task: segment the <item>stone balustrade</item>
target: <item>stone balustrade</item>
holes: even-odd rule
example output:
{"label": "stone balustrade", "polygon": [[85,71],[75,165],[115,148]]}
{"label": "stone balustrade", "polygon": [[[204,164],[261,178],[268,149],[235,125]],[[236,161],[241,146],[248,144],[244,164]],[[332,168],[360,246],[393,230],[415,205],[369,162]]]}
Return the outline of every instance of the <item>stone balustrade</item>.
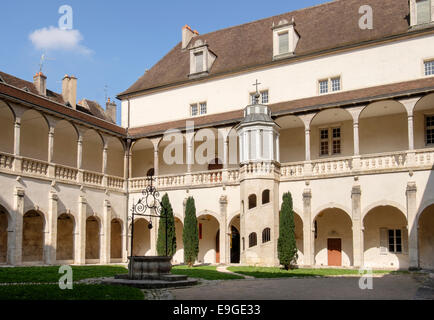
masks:
{"label": "stone balustrade", "polygon": [[283,178],[291,178],[300,177],[304,176],[304,162],[299,162],[301,163],[293,163],[286,165],[282,166],[280,170],[282,179]]}
{"label": "stone balustrade", "polygon": [[13,155],[7,154],[0,154],[0,169],[11,170],[13,169],[14,157]]}
{"label": "stone balustrade", "polygon": [[312,173],[314,176],[323,175],[329,175],[345,173],[351,172],[352,168],[352,159],[344,158],[337,158],[335,159],[331,159],[317,160],[312,162]]}
{"label": "stone balustrade", "polygon": [[362,156],[360,160],[360,171],[366,171],[392,169],[404,168],[407,164],[407,156],[405,152],[394,152],[396,153],[381,154]]}
{"label": "stone balustrade", "polygon": [[78,173],[78,169],[64,166],[58,165],[56,163],[55,168],[55,178],[61,180],[70,181],[72,181],[76,182],[77,181]]}
{"label": "stone balustrade", "polygon": [[417,150],[415,153],[415,165],[418,166],[433,166],[434,164],[434,149],[429,149],[431,150]]}
{"label": "stone balustrade", "polygon": [[46,176],[48,175],[48,170],[49,164],[46,162],[38,160],[33,159],[23,158],[22,160],[22,164],[21,171],[24,173],[33,175]]}
{"label": "stone balustrade", "polygon": [[117,189],[124,189],[124,185],[125,179],[119,177],[113,176],[106,176],[107,178],[107,186],[108,188]]}
{"label": "stone balustrade", "polygon": [[101,185],[102,187],[104,175],[99,173],[87,171],[84,171],[83,177],[83,181],[85,184],[96,185]]}

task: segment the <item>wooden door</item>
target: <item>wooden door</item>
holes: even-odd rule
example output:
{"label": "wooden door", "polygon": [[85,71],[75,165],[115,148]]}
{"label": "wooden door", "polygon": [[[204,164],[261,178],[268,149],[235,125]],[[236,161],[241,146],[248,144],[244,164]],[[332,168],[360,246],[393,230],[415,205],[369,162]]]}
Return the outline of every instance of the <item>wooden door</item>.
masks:
{"label": "wooden door", "polygon": [[216,262],[217,264],[220,263],[220,231],[218,231],[216,237]]}
{"label": "wooden door", "polygon": [[328,239],[328,265],[331,266],[341,266],[342,264],[342,240],[340,239]]}

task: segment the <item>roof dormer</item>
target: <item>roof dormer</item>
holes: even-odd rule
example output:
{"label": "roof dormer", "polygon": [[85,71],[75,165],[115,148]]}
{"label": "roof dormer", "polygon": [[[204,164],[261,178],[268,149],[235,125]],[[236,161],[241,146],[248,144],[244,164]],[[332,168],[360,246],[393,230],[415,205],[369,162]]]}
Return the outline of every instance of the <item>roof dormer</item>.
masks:
{"label": "roof dormer", "polygon": [[300,37],[295,29],[295,23],[293,17],[290,23],[285,19],[280,20],[277,26],[273,24],[272,28],[273,32],[273,60],[276,60],[288,57],[294,55]]}
{"label": "roof dormer", "polygon": [[216,56],[213,52],[209,50],[208,44],[200,39],[195,41],[193,45],[190,48],[190,72],[189,77],[191,78],[204,76],[208,74],[216,58]]}
{"label": "roof dormer", "polygon": [[410,0],[410,23],[412,27],[432,23],[434,20],[434,0]]}

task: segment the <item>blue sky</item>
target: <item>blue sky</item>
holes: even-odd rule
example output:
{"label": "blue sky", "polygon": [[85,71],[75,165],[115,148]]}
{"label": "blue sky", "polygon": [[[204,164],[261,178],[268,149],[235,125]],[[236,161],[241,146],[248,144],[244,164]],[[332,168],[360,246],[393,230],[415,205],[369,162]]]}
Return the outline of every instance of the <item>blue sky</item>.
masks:
{"label": "blue sky", "polygon": [[[0,53],[0,70],[30,81],[38,70],[41,54],[45,52],[48,59],[45,64],[43,71],[48,77],[48,88],[57,92],[61,92],[61,79],[66,74],[78,76],[78,99],[86,98],[97,101],[104,106],[105,86],[109,97],[115,98],[117,94],[128,88],[145,70],[149,69],[181,40],[181,28],[187,23],[201,34],[326,2],[328,0],[279,0],[261,1],[257,0],[181,1],[169,1],[125,0],[121,1],[83,0],[54,0],[32,1],[16,0],[3,2],[0,14],[0,38],[2,42]],[[65,43],[59,48],[45,47],[47,41],[56,41],[48,39],[47,34],[38,32],[39,37],[30,39],[30,35],[36,31],[46,30],[50,27],[58,28],[59,8],[63,5],[70,5],[73,10],[73,28],[75,33],[71,43]]]}

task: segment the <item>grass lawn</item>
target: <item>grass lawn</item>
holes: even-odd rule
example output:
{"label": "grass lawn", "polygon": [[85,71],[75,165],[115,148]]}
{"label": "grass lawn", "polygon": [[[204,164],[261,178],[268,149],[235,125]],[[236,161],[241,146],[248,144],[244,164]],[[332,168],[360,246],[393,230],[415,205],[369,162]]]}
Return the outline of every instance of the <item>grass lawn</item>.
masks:
{"label": "grass lawn", "polygon": [[144,293],[139,289],[135,288],[120,286],[90,285],[74,285],[72,290],[61,290],[58,285],[8,285],[4,286],[0,286],[0,300],[144,300]]}
{"label": "grass lawn", "polygon": [[[283,269],[275,267],[229,267],[228,270],[237,273],[258,278],[273,278],[296,277],[304,277],[327,276],[352,275],[359,275],[358,270],[344,269],[296,269],[287,271]],[[384,274],[405,273],[405,271],[396,271],[378,270],[374,270],[373,273],[376,274]]]}
{"label": "grass lawn", "polygon": [[[49,266],[47,267],[27,267],[5,268],[0,268],[0,283],[57,283],[63,274],[59,274],[59,266]],[[73,281],[77,281],[90,278],[111,277],[117,274],[123,274],[128,272],[128,270],[121,266],[73,266]]]}
{"label": "grass lawn", "polygon": [[199,278],[207,280],[226,280],[241,279],[245,279],[242,277],[230,274],[222,273],[217,271],[215,266],[202,266],[196,267],[180,266],[176,266],[172,268],[172,274],[181,275],[186,275],[192,278]]}

